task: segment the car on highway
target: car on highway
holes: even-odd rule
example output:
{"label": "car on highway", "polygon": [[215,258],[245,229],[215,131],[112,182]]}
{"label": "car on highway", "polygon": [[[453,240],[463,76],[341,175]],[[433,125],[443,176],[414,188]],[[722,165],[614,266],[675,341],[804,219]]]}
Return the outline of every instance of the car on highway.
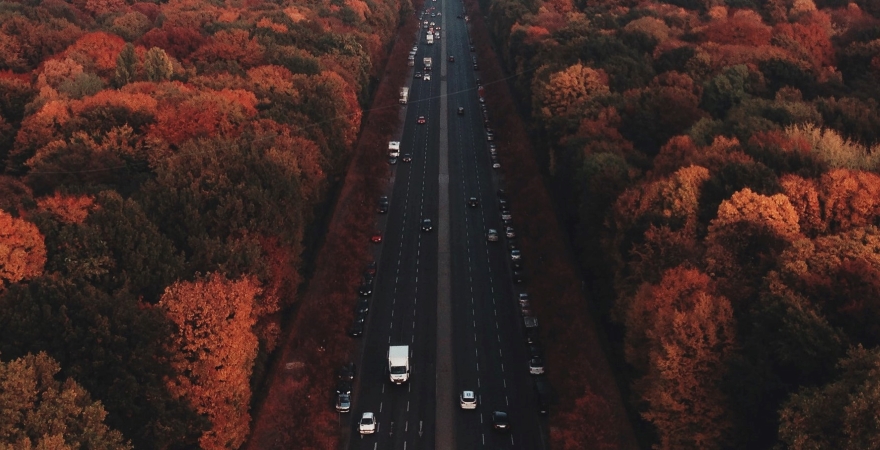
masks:
{"label": "car on highway", "polygon": [[345,413],[350,411],[351,407],[351,394],[337,394],[336,406],[336,410],[341,413]]}
{"label": "car on highway", "polygon": [[414,45],[412,49],[412,51],[417,51],[418,49],[418,45]]}
{"label": "car on highway", "polygon": [[377,272],[377,263],[376,261],[373,261],[369,262],[366,269],[366,273],[370,274],[371,275],[375,275]]}
{"label": "car on highway", "polygon": [[477,399],[473,391],[465,390],[460,395],[460,405],[461,409],[476,409],[477,405]]}
{"label": "car on highway", "polygon": [[530,298],[528,293],[523,292],[518,294],[518,298],[517,299],[521,307],[523,304],[528,305],[530,301]]}
{"label": "car on highway", "polygon": [[423,77],[423,80],[428,81],[432,80],[431,79],[431,74],[429,73],[425,73]]}
{"label": "car on highway", "polygon": [[498,195],[499,201],[498,200],[499,210],[501,210],[509,209],[509,203],[506,197],[506,193],[503,189],[499,189],[498,191]]}
{"label": "car on highway", "polygon": [[368,434],[374,434],[377,430],[378,425],[375,416],[372,412],[364,412],[358,424],[359,433],[363,435]]}
{"label": "car on highway", "polygon": [[507,209],[505,209],[501,211],[501,216],[502,220],[512,220],[512,216],[511,212]]}
{"label": "car on highway", "polygon": [[494,430],[504,431],[508,430],[510,425],[508,415],[505,411],[494,411],[492,414],[492,421]]}
{"label": "car on highway", "polygon": [[510,250],[510,259],[513,261],[520,261],[522,258],[521,251],[518,249],[514,249]]}
{"label": "car on highway", "polygon": [[505,230],[505,236],[508,238],[514,238],[516,237],[515,230],[511,227],[507,226]]}
{"label": "car on highway", "polygon": [[500,169],[501,165],[497,155],[491,155],[490,158],[493,170],[494,169]]}
{"label": "car on highway", "polygon": [[426,119],[425,116],[419,116],[417,120],[417,123],[420,124],[424,124],[426,123]]}
{"label": "car on highway", "polygon": [[397,164],[399,158],[391,156],[388,158],[388,162],[390,165],[394,165]]}
{"label": "car on highway", "polygon": [[496,195],[499,199],[499,203],[502,200],[508,201],[508,195],[505,189],[499,189],[496,191]]}
{"label": "car on highway", "polygon": [[420,71],[416,71],[414,74],[414,78],[422,78],[422,73]]}
{"label": "car on highway", "polygon": [[375,231],[372,235],[370,240],[374,243],[381,243],[383,239],[381,231]]}
{"label": "car on highway", "polygon": [[474,208],[479,206],[479,200],[475,197],[470,197],[467,202],[468,207],[470,207]]}
{"label": "car on highway", "polygon": [[370,307],[370,301],[366,298],[359,298],[355,305],[355,314],[368,314]]}
{"label": "car on highway", "polygon": [[464,107],[458,107],[457,112],[458,115],[464,115],[465,111]]}
{"label": "car on highway", "polygon": [[377,212],[381,214],[384,214],[388,212],[389,206],[389,201],[388,196],[381,196],[378,201]]}
{"label": "car on highway", "polygon": [[473,65],[473,69],[476,71],[477,70],[479,70],[478,64],[474,63]]}
{"label": "car on highway", "polygon": [[371,284],[365,284],[367,283],[360,285],[358,292],[361,297],[367,297],[371,296],[373,291],[372,286]]}
{"label": "car on highway", "polygon": [[487,128],[486,131],[486,137],[487,141],[494,141],[494,131],[491,129]]}
{"label": "car on highway", "polygon": [[529,305],[528,305],[521,307],[521,315],[524,317],[529,317],[534,316],[534,314]]}
{"label": "car on highway", "polygon": [[512,280],[515,284],[519,284],[523,283],[525,278],[524,275],[523,271],[518,269],[513,271],[512,276]]}
{"label": "car on highway", "polygon": [[349,362],[340,367],[337,376],[338,379],[351,381],[355,379],[356,375],[356,366],[354,362]]}
{"label": "car on highway", "polygon": [[454,62],[455,60],[454,55],[449,55],[448,57],[448,61],[450,62]]}
{"label": "car on highway", "polygon": [[367,318],[367,312],[359,311],[355,311],[354,323],[365,323]]}
{"label": "car on highway", "polygon": [[408,153],[404,153],[402,156],[402,160],[403,162],[408,163],[412,161],[412,154]]}
{"label": "car on highway", "polygon": [[359,337],[363,335],[364,331],[364,323],[355,322],[347,329],[347,334],[351,337]]}
{"label": "car on highway", "polygon": [[532,375],[540,375],[544,373],[544,366],[543,359],[539,357],[530,358],[528,365],[529,367],[529,373]]}
{"label": "car on highway", "polygon": [[429,232],[433,230],[432,222],[430,218],[426,218],[422,220],[421,225],[421,230],[424,232]]}
{"label": "car on highway", "polygon": [[343,380],[338,380],[336,387],[336,394],[351,394],[352,388],[352,384],[350,380]]}
{"label": "car on highway", "polygon": [[540,345],[536,344],[531,344],[527,346],[527,351],[530,358],[534,358],[536,357],[540,358],[543,357],[543,351]]}
{"label": "car on highway", "polygon": [[498,234],[497,230],[493,229],[488,229],[487,234],[487,241],[492,242],[497,242],[498,240]]}
{"label": "car on highway", "polygon": [[471,52],[475,52],[475,48],[472,44],[469,48],[470,53]]}

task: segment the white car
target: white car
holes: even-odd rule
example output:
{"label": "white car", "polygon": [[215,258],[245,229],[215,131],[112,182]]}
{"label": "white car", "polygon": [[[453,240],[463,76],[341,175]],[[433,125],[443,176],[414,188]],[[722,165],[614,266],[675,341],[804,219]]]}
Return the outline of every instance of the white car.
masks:
{"label": "white car", "polygon": [[361,435],[368,434],[374,434],[377,429],[377,422],[375,417],[372,412],[364,412],[359,422],[359,431]]}
{"label": "white car", "polygon": [[466,390],[460,394],[460,405],[462,409],[476,409],[477,405],[477,400],[474,392]]}
{"label": "white car", "polygon": [[431,77],[430,73],[425,73],[423,77],[424,80],[426,81],[430,81],[431,79]]}

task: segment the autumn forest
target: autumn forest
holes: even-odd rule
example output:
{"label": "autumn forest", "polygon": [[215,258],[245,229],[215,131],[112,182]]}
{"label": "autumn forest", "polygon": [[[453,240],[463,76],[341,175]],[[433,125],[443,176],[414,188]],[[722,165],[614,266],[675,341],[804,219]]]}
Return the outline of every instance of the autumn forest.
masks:
{"label": "autumn forest", "polygon": [[[242,448],[253,426],[251,405],[282,337],[286,314],[297,308],[298,290],[312,267],[324,217],[345,175],[398,30],[415,11],[411,2],[367,0],[263,1],[0,0],[0,448]],[[488,38],[479,51],[494,50],[520,113],[525,117],[537,160],[590,290],[589,305],[608,338],[607,347],[642,447],[665,449],[876,449],[880,423],[880,82],[880,1],[852,0],[480,0]],[[598,429],[605,411],[598,387],[585,384],[563,396],[550,420],[553,449],[615,448]]]}
{"label": "autumn forest", "polygon": [[[880,398],[880,114],[880,3],[867,0],[780,0],[546,1],[494,0],[485,4],[495,43],[523,109],[531,118],[538,156],[593,292],[592,305],[604,323],[642,446],[664,449],[699,448],[867,449],[878,445]],[[613,448],[599,437],[579,436],[569,429],[555,435],[561,448]],[[573,394],[568,407],[584,416],[602,417],[590,407],[591,385]]]}

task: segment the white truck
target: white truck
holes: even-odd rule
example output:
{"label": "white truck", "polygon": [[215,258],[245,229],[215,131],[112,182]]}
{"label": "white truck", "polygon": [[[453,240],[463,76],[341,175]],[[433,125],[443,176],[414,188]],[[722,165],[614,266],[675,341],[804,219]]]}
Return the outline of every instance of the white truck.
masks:
{"label": "white truck", "polygon": [[400,149],[400,142],[398,141],[390,141],[389,144],[389,157],[395,158],[399,157]]}
{"label": "white truck", "polygon": [[425,57],[423,60],[424,68],[425,72],[428,72],[432,70],[432,58],[430,57]]}
{"label": "white truck", "polygon": [[429,32],[426,36],[427,43],[428,45],[432,45],[434,42],[434,34]]}
{"label": "white truck", "polygon": [[409,87],[401,87],[400,90],[399,104],[407,104],[408,100]]}
{"label": "white truck", "polygon": [[409,350],[409,345],[400,345],[398,346],[389,346],[388,355],[388,365],[390,381],[396,384],[401,384],[408,381],[410,373]]}

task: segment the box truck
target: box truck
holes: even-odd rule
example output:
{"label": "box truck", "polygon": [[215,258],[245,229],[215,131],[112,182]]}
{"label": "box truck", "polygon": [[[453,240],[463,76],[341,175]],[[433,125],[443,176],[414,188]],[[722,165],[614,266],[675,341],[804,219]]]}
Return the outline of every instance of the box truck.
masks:
{"label": "box truck", "polygon": [[408,381],[410,373],[409,350],[409,345],[400,345],[398,346],[389,346],[388,355],[388,366],[390,381],[396,384],[401,384]]}
{"label": "box truck", "polygon": [[432,45],[434,42],[434,36],[433,34],[429,32],[426,36],[427,43],[428,45]]}
{"label": "box truck", "polygon": [[395,158],[399,157],[400,147],[400,142],[398,141],[390,141],[389,144],[389,157]]}
{"label": "box truck", "polygon": [[423,59],[424,69],[427,73],[428,72],[432,70],[432,58],[430,57],[426,57]]}
{"label": "box truck", "polygon": [[399,103],[402,104],[407,104],[408,100],[408,96],[409,88],[407,87],[401,87],[400,90],[400,94]]}

